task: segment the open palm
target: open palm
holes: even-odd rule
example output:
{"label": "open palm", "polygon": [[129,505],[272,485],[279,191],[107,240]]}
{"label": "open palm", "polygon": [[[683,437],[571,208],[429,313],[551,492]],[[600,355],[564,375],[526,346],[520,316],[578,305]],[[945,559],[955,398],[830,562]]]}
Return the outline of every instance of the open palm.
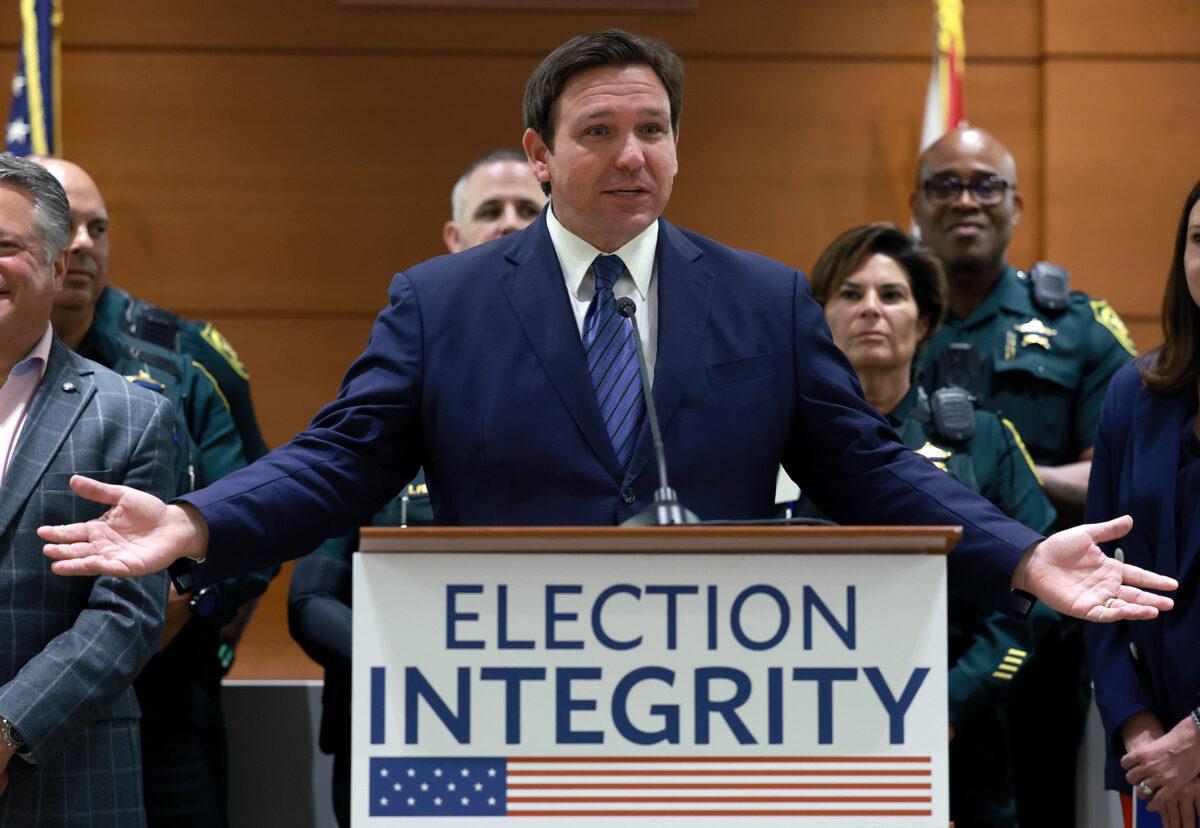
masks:
{"label": "open palm", "polygon": [[48,542],[44,549],[46,555],[55,560],[51,570],[60,575],[99,574],[121,577],[141,575],[164,570],[177,559],[187,554],[196,554],[197,538],[196,526],[181,507],[167,504],[156,497],[125,486],[108,484],[75,475],[70,482],[71,487],[79,496],[110,506],[100,518],[76,524],[40,527],[37,535]]}
{"label": "open palm", "polygon": [[1171,598],[1146,592],[1141,588],[1171,590],[1178,586],[1174,580],[1119,561],[1104,554],[1097,544],[1123,537],[1132,527],[1132,518],[1124,516],[1104,523],[1080,525],[1055,534],[1033,548],[1025,561],[1026,588],[1053,609],[1073,617],[1098,622],[1150,619],[1173,606]]}

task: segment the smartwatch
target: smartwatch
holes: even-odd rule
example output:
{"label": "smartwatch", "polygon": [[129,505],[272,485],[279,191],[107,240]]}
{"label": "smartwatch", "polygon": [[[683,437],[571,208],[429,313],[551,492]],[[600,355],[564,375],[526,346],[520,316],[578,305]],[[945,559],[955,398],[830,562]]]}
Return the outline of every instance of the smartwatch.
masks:
{"label": "smartwatch", "polygon": [[213,614],[219,601],[219,595],[213,586],[208,586],[193,593],[188,601],[188,606],[192,613],[201,618],[208,618]]}

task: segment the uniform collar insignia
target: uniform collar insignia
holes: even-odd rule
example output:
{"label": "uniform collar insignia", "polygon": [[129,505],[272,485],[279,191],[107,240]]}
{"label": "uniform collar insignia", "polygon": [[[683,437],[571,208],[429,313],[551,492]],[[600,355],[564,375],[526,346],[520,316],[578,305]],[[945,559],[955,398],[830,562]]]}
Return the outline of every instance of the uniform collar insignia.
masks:
{"label": "uniform collar insignia", "polygon": [[165,384],[156,380],[142,367],[136,375],[125,375],[125,379],[129,382],[156,390],[161,391],[165,389]]}

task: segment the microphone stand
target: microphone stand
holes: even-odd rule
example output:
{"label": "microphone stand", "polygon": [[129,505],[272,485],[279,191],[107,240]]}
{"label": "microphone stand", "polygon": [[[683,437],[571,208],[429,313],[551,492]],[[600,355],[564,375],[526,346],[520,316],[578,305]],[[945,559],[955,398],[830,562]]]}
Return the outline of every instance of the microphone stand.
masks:
{"label": "microphone stand", "polygon": [[617,300],[617,312],[623,317],[631,321],[634,335],[642,388],[657,466],[659,487],[655,492],[653,504],[623,522],[621,526],[662,526],[695,524],[700,522],[698,517],[681,503],[675,490],[669,486],[665,454],[663,444],[636,317],[636,308],[634,302],[626,296]]}

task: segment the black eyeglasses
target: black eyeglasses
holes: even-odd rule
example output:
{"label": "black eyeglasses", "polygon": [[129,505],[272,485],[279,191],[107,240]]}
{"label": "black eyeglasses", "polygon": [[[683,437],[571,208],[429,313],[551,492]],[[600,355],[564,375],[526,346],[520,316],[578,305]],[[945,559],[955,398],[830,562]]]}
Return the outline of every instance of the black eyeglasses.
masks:
{"label": "black eyeglasses", "polygon": [[924,182],[922,189],[927,199],[934,204],[948,204],[958,200],[965,190],[970,190],[976,202],[981,206],[993,206],[1001,202],[1012,185],[1002,177],[993,174],[977,177],[965,182],[953,174],[943,174],[932,177]]}

